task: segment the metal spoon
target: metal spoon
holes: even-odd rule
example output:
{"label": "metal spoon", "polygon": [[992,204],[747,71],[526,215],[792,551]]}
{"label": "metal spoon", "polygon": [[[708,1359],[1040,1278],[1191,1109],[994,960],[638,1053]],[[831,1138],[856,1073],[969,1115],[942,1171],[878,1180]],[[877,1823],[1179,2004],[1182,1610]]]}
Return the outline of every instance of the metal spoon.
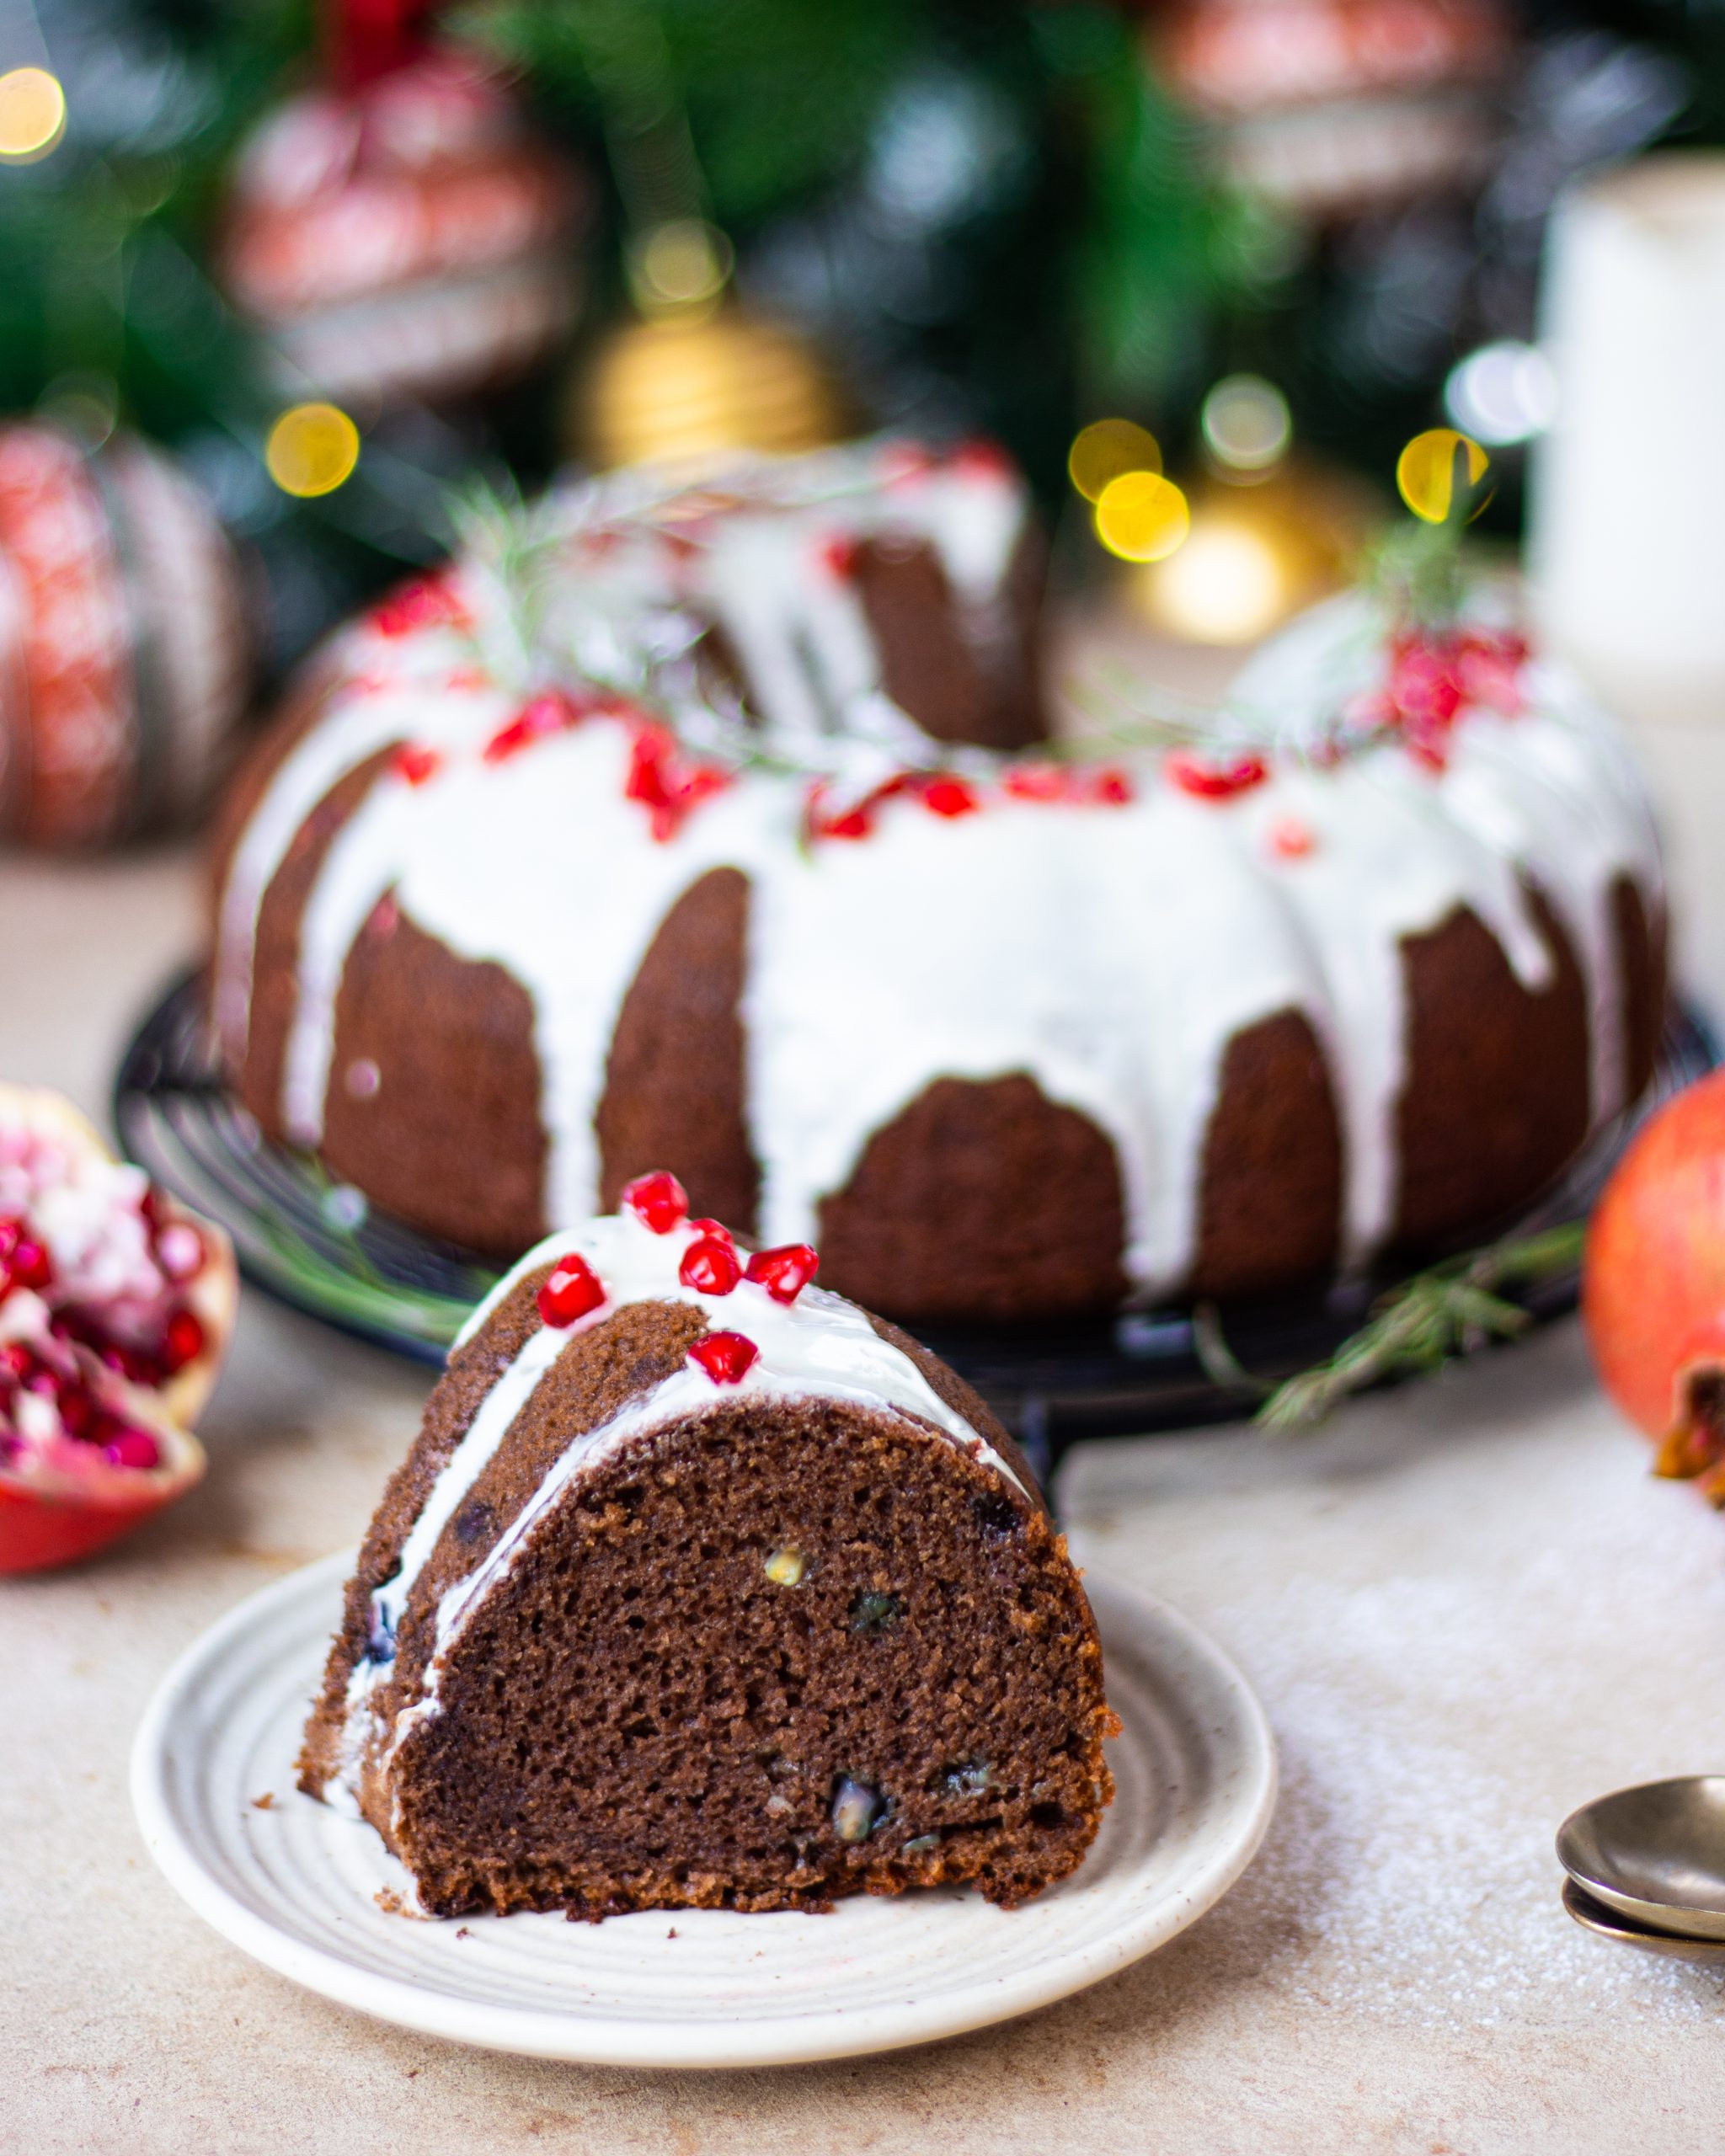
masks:
{"label": "metal spoon", "polygon": [[1565,1870],[1592,1900],[1641,1927],[1725,1943],[1725,1774],[1678,1778],[1624,1789],[1597,1799],[1573,1813],[1558,1831],[1556,1850]]}
{"label": "metal spoon", "polygon": [[1725,1959],[1725,1941],[1676,1934],[1638,1924],[1594,1899],[1572,1878],[1567,1878],[1560,1892],[1566,1912],[1580,1925],[1599,1936],[1646,1951],[1692,1962],[1716,1962]]}

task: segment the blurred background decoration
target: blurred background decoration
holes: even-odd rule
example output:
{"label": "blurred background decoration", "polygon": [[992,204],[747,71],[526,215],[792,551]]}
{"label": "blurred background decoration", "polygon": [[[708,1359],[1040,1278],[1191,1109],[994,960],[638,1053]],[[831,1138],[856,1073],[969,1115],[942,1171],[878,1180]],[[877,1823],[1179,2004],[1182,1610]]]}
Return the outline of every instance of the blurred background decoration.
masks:
{"label": "blurred background decoration", "polygon": [[[0,0],[0,415],[30,416],[93,453],[121,426],[164,449],[211,502],[250,564],[267,680],[351,606],[439,549],[448,483],[478,465],[495,483],[531,488],[565,457],[602,464],[747,446],[796,449],[874,425],[1000,437],[1022,462],[1058,526],[1060,572],[1103,579],[1167,636],[1225,647],[1258,636],[1342,574],[1407,438],[1445,421],[1493,449],[1492,531],[1519,529],[1524,449],[1551,419],[1553,376],[1536,339],[1536,276],[1551,205],[1573,179],[1657,143],[1725,141],[1725,4],[1710,0]],[[1099,420],[1123,424],[1096,472],[1074,447]]]}

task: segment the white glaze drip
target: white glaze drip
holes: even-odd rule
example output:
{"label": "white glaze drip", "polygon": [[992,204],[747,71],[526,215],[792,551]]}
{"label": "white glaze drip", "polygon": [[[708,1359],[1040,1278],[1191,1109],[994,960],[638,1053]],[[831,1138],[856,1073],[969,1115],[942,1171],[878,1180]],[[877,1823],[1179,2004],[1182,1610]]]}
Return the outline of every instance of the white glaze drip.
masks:
{"label": "white glaze drip", "polygon": [[[1393,1226],[1397,1113],[1407,1077],[1402,943],[1470,908],[1530,991],[1550,985],[1553,964],[1525,884],[1545,892],[1583,969],[1590,1017],[1594,1122],[1620,1105],[1623,1032],[1610,886],[1624,874],[1658,907],[1658,851],[1641,792],[1612,727],[1555,668],[1525,670],[1529,709],[1514,719],[1473,710],[1455,726],[1441,774],[1420,767],[1391,737],[1322,768],[1304,755],[1348,698],[1382,679],[1382,642],[1365,602],[1350,597],[1312,611],[1244,670],[1233,700],[1277,741],[1268,782],[1226,801],[1196,800],[1162,780],[1154,757],[1132,763],[1138,798],[1119,808],[1013,802],[989,789],[998,760],[958,751],[988,796],[980,814],[947,822],[911,798],[887,803],[867,841],[800,846],[804,779],[752,767],[660,844],[622,789],[630,739],[624,722],[601,716],[494,766],[479,754],[510,701],[441,686],[459,641],[440,631],[403,659],[396,686],[338,702],[278,778],[246,838],[224,905],[224,979],[241,1009],[256,903],[300,821],[342,770],[398,732],[447,747],[443,771],[421,787],[377,783],[330,848],[305,917],[286,1099],[295,1130],[315,1143],[328,1091],[334,1002],[355,935],[386,889],[417,926],[466,959],[498,963],[530,994],[549,1145],[547,1217],[579,1221],[598,1203],[597,1116],[614,1024],[654,936],[679,898],[710,869],[732,866],[750,880],[745,1019],[748,1129],[762,1176],[761,1239],[817,1241],[820,1199],[846,1186],[869,1140],[938,1077],[1030,1076],[1048,1097],[1090,1117],[1114,1144],[1127,1203],[1126,1272],[1140,1299],[1178,1287],[1196,1248],[1203,1148],[1230,1042],[1247,1027],[1286,1009],[1304,1012],[1325,1047],[1343,1128],[1345,1247],[1363,1260]],[[974,597],[1005,571],[1019,526],[1012,490],[939,470],[900,494],[868,491],[873,449],[757,474],[749,500],[794,499],[796,515],[692,518],[689,552],[665,552],[676,504],[636,476],[553,502],[547,527],[581,536],[611,516],[625,537],[563,568],[585,663],[618,684],[686,648],[717,606],[767,676],[773,724],[785,739],[843,718],[873,737],[858,754],[893,761],[894,727],[916,732],[865,680],[852,595],[820,560],[820,531],[870,529],[912,504],[958,587]],[[1293,821],[1314,841],[1296,858],[1278,851],[1277,832]],[[376,670],[377,638],[351,658]]]}

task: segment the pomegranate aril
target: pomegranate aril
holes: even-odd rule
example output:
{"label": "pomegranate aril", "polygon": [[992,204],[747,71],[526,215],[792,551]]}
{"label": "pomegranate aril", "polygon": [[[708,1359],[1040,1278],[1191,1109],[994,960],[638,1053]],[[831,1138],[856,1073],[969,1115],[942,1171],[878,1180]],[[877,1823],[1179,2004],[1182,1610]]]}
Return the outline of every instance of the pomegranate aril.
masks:
{"label": "pomegranate aril", "polygon": [[88,1392],[81,1386],[68,1384],[61,1390],[58,1404],[61,1423],[67,1434],[76,1438],[87,1439],[94,1435],[99,1411]]}
{"label": "pomegranate aril", "polygon": [[8,1260],[24,1233],[24,1223],[14,1217],[0,1218],[0,1260]]}
{"label": "pomegranate aril", "polygon": [[397,749],[392,760],[394,771],[409,786],[417,787],[425,783],[441,769],[444,759],[438,750],[421,744],[406,744]]}
{"label": "pomegranate aril", "polygon": [[202,1323],[190,1310],[183,1306],[172,1313],[165,1327],[160,1357],[167,1374],[174,1374],[196,1359],[205,1348],[206,1336]]}
{"label": "pomegranate aril", "polygon": [[29,1349],[20,1343],[14,1342],[0,1346],[0,1379],[17,1385],[27,1374],[35,1359]]}
{"label": "pomegranate aril", "polygon": [[655,1234],[668,1234],[687,1217],[688,1202],[685,1191],[676,1177],[666,1171],[655,1171],[634,1179],[623,1187],[622,1203]]}
{"label": "pomegranate aril", "polygon": [[715,1385],[739,1384],[760,1356],[756,1344],[741,1334],[731,1331],[719,1331],[707,1334],[688,1350],[689,1359],[699,1364]]}
{"label": "pomegranate aril", "polygon": [[135,1426],[123,1426],[109,1437],[103,1447],[104,1456],[110,1465],[145,1472],[158,1467],[161,1462],[161,1450],[154,1437]]}
{"label": "pomegranate aril", "polygon": [[962,779],[948,776],[937,776],[926,782],[921,789],[921,797],[925,806],[935,814],[947,819],[956,819],[975,813],[981,805],[975,789]]}
{"label": "pomegranate aril", "polygon": [[537,1304],[543,1322],[553,1327],[565,1327],[601,1306],[606,1299],[605,1285],[587,1262],[577,1253],[569,1253],[558,1261],[558,1266],[538,1291]]}
{"label": "pomegranate aril", "polygon": [[755,1253],[749,1258],[745,1277],[750,1282],[762,1286],[774,1300],[788,1305],[793,1303],[816,1274],[820,1261],[816,1250],[805,1243],[776,1247]]}
{"label": "pomegranate aril", "polygon": [[1199,798],[1222,800],[1255,787],[1268,777],[1268,767],[1262,756],[1245,755],[1225,764],[1206,762],[1190,754],[1178,751],[1168,756],[1164,769],[1168,779],[1180,789]]}
{"label": "pomegranate aril", "polygon": [[681,1283],[701,1293],[720,1296],[730,1294],[742,1277],[742,1267],[730,1237],[725,1233],[721,1236],[704,1235],[692,1242],[684,1254],[678,1273]]}
{"label": "pomegranate aril", "polygon": [[14,1284],[38,1290],[51,1285],[54,1277],[53,1264],[45,1246],[34,1238],[24,1236],[15,1243],[8,1262],[8,1268]]}

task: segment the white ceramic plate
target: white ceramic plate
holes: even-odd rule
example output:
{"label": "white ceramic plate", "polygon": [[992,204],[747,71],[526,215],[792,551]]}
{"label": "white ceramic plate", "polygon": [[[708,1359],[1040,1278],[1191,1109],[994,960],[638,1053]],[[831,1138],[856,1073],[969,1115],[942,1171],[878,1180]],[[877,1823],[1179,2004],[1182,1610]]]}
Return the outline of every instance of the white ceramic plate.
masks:
{"label": "white ceramic plate", "polygon": [[352,1560],[344,1556],[309,1566],[249,1598],[205,1634],[168,1673],[150,1705],[133,1750],[131,1793],[147,1845],[174,1886],[220,1933],[274,1971],[351,2008],[440,2037],[524,2054],[598,2063],[659,2067],[753,2067],[856,2055],[926,2041],[994,2023],[1072,1993],[1158,1947],[1213,1906],[1258,1849],[1275,1801],[1275,1754],[1263,1712],[1241,1676],[1217,1649],[1166,1605],[1093,1577],[1087,1583],[1105,1646],[1108,1695],[1125,1727],[1108,1752],[1119,1791],[1084,1865],[1059,1886],[1011,1913],[956,1889],[845,1900],[829,1915],[685,1911],[633,1914],[593,1925],[538,1913],[431,1922],[386,1913],[377,1896],[409,1890],[407,1876],[373,1831],[296,1792],[292,1765]]}

